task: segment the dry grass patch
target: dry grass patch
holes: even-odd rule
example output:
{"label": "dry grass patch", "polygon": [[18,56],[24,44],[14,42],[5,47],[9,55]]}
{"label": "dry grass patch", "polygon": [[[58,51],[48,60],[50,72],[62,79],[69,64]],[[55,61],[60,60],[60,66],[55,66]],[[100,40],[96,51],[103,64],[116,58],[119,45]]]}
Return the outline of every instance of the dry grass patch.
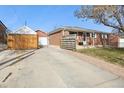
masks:
{"label": "dry grass patch", "polygon": [[118,64],[122,66],[124,66],[124,49],[120,49],[110,48],[90,48],[86,49],[81,49],[77,50],[78,52],[86,54],[92,56],[102,59],[108,62],[115,63],[113,64]]}

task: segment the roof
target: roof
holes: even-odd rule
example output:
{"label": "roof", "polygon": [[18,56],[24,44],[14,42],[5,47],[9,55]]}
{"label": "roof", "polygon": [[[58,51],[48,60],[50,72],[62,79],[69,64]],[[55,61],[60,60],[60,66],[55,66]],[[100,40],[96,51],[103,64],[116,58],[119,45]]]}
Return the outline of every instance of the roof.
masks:
{"label": "roof", "polygon": [[0,21],[0,25],[1,25],[6,29],[8,28],[3,24],[1,20]]}
{"label": "roof", "polygon": [[48,33],[47,35],[47,32],[44,32],[41,30],[37,30],[35,31],[39,37],[47,37]]}
{"label": "roof", "polygon": [[46,34],[48,33],[41,30],[37,30],[34,32],[41,32]]}
{"label": "roof", "polygon": [[3,26],[5,30],[4,30],[6,34],[13,32],[5,26],[1,20],[0,21],[0,25],[2,25],[2,28]]}
{"label": "roof", "polygon": [[32,30],[32,29],[27,26],[24,26],[15,31],[15,33],[20,34],[36,34],[36,32]]}
{"label": "roof", "polygon": [[39,30],[34,31],[37,32],[42,32],[44,31],[37,29]]}
{"label": "roof", "polygon": [[66,31],[64,30],[75,32],[90,32],[103,33],[108,33],[106,32],[100,31],[89,29],[87,29],[79,27],[65,26],[58,28],[48,33],[51,34],[61,31],[62,30]]}

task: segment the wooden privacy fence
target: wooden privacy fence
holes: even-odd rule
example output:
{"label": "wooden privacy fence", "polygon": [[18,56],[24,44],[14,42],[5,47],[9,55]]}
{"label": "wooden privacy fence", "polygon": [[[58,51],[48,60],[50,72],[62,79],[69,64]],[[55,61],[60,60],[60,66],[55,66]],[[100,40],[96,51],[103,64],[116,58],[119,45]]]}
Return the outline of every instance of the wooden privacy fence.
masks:
{"label": "wooden privacy fence", "polygon": [[37,35],[29,34],[9,34],[7,38],[7,42],[9,50],[10,49],[34,49],[38,48],[38,39]]}
{"label": "wooden privacy fence", "polygon": [[76,35],[75,34],[73,35],[63,36],[61,39],[61,43],[60,47],[64,49],[71,50],[76,50]]}

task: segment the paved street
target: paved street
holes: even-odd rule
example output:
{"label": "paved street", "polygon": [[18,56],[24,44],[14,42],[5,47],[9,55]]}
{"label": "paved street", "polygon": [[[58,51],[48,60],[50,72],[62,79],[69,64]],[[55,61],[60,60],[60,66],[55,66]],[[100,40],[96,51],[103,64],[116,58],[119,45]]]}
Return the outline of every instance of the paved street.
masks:
{"label": "paved street", "polygon": [[[43,87],[52,88],[62,88],[67,87],[72,88],[76,88],[95,87],[124,87],[124,78],[118,76],[100,68],[75,56],[64,52],[66,51],[58,48],[48,47],[50,48],[43,48],[36,51],[34,52],[36,53],[23,60],[15,64],[4,69],[0,70],[0,87],[25,87],[36,87],[45,88]],[[3,82],[2,82],[9,73],[13,73]]]}

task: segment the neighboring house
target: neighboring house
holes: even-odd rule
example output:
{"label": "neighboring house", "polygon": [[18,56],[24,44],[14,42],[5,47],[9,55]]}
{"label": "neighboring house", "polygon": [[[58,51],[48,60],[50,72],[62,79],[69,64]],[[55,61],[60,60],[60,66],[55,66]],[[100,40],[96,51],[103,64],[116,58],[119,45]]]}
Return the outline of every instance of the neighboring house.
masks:
{"label": "neighboring house", "polygon": [[38,34],[33,30],[27,26],[24,26],[20,28],[15,31],[14,32],[14,33],[19,34],[36,34],[34,35]]}
{"label": "neighboring house", "polygon": [[47,46],[48,44],[48,34],[47,33],[40,30],[37,30],[36,32],[38,36],[39,44],[41,46]]}
{"label": "neighboring house", "polygon": [[78,27],[74,27],[66,26],[67,27],[63,27],[56,29],[55,30],[50,32],[49,35],[49,44],[52,45],[60,46],[60,44],[62,36],[66,36],[68,35],[75,34],[76,36],[76,45],[79,46],[83,46],[85,44],[88,46],[92,46],[90,47],[94,46],[99,47],[104,46],[108,46],[109,44],[109,33],[107,33],[99,31],[87,29],[82,28]]}
{"label": "neighboring house", "polygon": [[119,48],[124,48],[124,32],[120,33],[111,33],[109,36],[109,43],[110,47]]}
{"label": "neighboring house", "polygon": [[0,20],[0,44],[6,44],[7,42],[7,28]]}

